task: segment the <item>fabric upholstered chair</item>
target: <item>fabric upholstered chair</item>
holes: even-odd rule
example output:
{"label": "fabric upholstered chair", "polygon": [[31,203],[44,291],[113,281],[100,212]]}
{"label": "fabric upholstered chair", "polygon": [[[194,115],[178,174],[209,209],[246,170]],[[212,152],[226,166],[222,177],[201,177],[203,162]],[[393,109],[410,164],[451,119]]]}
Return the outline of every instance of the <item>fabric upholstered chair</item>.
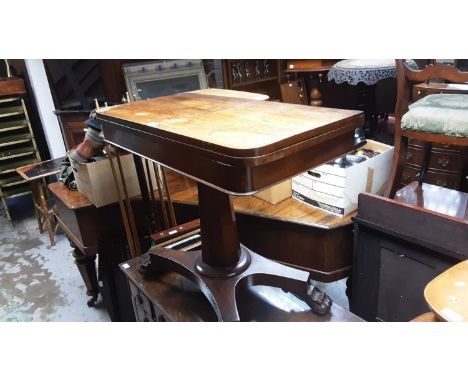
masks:
{"label": "fabric upholstered chair", "polygon": [[449,144],[459,146],[468,146],[468,94],[435,94],[429,95],[410,105],[410,93],[412,83],[419,83],[436,79],[457,83],[468,82],[468,72],[463,72],[450,65],[442,64],[427,65],[423,70],[413,70],[406,65],[404,60],[398,59],[396,63],[397,71],[397,101],[395,115],[395,144],[392,168],[385,196],[392,198],[400,187],[402,174],[407,154],[408,139],[416,139],[424,142],[423,151],[423,165],[418,177],[419,185],[423,182],[429,163],[432,143]]}

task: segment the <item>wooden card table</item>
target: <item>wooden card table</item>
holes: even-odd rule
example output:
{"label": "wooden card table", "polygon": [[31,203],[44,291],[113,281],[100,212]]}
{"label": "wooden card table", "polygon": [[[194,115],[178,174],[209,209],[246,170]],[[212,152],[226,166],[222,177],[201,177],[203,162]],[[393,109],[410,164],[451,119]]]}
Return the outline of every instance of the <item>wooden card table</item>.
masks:
{"label": "wooden card table", "polygon": [[254,253],[240,244],[230,194],[250,194],[273,185],[352,150],[354,129],[363,123],[363,113],[356,111],[322,108],[195,93],[183,93],[174,95],[101,109],[97,110],[97,119],[102,124],[105,141],[154,161],[197,180],[200,212],[202,243],[202,251],[182,252],[163,248],[151,249],[148,270],[177,272],[196,282],[215,310],[219,321],[239,321],[236,298],[236,289],[257,284],[280,287],[306,301],[313,311],[321,315],[330,311],[329,297],[309,286],[309,273],[274,262]]}

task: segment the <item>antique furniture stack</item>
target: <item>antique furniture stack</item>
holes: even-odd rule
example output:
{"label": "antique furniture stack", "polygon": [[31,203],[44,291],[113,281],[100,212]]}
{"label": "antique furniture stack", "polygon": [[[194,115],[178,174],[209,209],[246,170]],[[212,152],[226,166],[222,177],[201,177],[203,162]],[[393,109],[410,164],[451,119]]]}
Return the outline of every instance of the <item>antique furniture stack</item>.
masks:
{"label": "antique furniture stack", "polygon": [[[366,194],[360,194],[358,215],[355,219],[355,235],[351,310],[367,320],[400,321],[409,320],[428,310],[422,294],[427,283],[439,274],[453,265],[468,258],[468,194],[441,186],[449,184],[431,185],[426,183],[436,164],[459,175],[458,180],[450,185],[454,188],[460,188],[460,169],[454,163],[461,158],[457,150],[468,147],[468,94],[431,94],[410,105],[411,83],[434,80],[447,80],[451,82],[468,82],[468,73],[447,65],[437,64],[428,66],[422,70],[413,70],[402,60],[396,60],[398,76],[398,96],[395,120],[395,150],[391,175],[385,197]],[[402,188],[406,161],[411,160],[413,155],[418,157],[420,164],[417,171],[417,180]],[[423,92],[429,88],[420,84],[415,90]],[[446,88],[456,89],[458,85],[451,85]],[[420,147],[415,147],[415,140]]]}
{"label": "antique furniture stack", "polygon": [[21,176],[16,173],[16,168],[25,165],[40,161],[40,159],[25,103],[25,95],[26,91],[22,79],[14,77],[5,77],[0,79],[0,196],[7,219],[12,220],[8,207],[7,199],[17,197],[31,192],[29,185]]}
{"label": "antique furniture stack", "polygon": [[[434,143],[431,150],[428,169],[425,180],[428,183],[452,189],[468,192],[468,148],[457,145],[444,143]],[[411,138],[408,141],[408,147],[406,155],[406,163],[404,167],[401,179],[401,186],[406,185],[417,179],[423,164],[423,141]],[[468,84],[423,82],[425,83],[414,84],[412,92],[412,101],[417,101],[428,95],[435,94],[468,94]]]}
{"label": "antique furniture stack", "polygon": [[[451,93],[443,94],[430,94],[420,99],[410,106],[411,83],[435,80],[445,80],[456,83],[468,82],[468,72],[462,72],[452,66],[441,64],[431,65],[422,70],[414,70],[407,66],[403,60],[396,60],[398,75],[398,95],[395,116],[395,153],[390,183],[387,193],[392,198],[402,182],[405,161],[416,154],[408,149],[410,139],[418,140],[421,145],[421,164],[417,179],[421,183],[429,174],[429,170],[433,165],[434,161],[446,170],[451,170],[457,173],[462,172],[453,162],[458,160],[456,152],[451,159],[445,154],[431,153],[432,149],[441,148],[456,150],[460,147],[468,147],[468,127],[467,123],[468,111],[468,95]],[[441,186],[447,185],[449,180],[441,181]],[[460,182],[460,175],[457,182]]]}
{"label": "antique furniture stack", "polygon": [[260,256],[240,244],[230,194],[251,194],[353,149],[353,130],[362,123],[362,113],[335,109],[314,109],[299,105],[278,104],[262,101],[193,93],[185,93],[176,95],[98,110],[98,120],[102,123],[105,140],[113,145],[126,149],[181,172],[198,181],[198,193],[200,208],[202,251],[184,252],[162,248],[151,249],[144,270],[147,276],[156,275],[163,271],[174,271],[194,281],[211,304],[218,320],[240,320],[236,296],[247,287],[258,284],[278,286],[297,295],[309,305],[313,311],[327,310],[327,297],[309,286],[309,273],[278,264]]}

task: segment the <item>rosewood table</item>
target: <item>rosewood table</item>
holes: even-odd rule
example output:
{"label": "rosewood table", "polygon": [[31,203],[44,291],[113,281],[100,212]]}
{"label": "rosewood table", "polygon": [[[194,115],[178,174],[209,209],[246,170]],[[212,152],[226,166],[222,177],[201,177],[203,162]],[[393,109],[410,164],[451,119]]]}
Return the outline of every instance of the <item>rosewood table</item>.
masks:
{"label": "rosewood table", "polygon": [[266,259],[240,244],[230,194],[250,194],[273,185],[352,150],[354,129],[363,123],[363,112],[269,102],[189,92],[97,110],[97,119],[102,125],[106,142],[152,160],[197,180],[201,223],[202,251],[182,252],[164,248],[150,249],[151,268],[160,271],[165,270],[180,273],[196,283],[212,305],[219,321],[239,321],[236,294],[239,288],[260,284],[279,287],[295,294],[315,309],[323,298],[311,292],[308,273]]}

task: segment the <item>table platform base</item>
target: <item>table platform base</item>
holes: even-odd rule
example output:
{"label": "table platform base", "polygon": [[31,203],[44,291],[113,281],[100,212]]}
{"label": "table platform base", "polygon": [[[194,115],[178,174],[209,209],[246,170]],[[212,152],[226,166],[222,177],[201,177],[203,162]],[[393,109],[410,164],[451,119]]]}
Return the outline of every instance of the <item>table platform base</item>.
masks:
{"label": "table platform base", "polygon": [[219,321],[240,321],[236,299],[238,293],[241,289],[256,285],[278,287],[295,295],[309,305],[314,313],[321,315],[329,314],[333,302],[327,295],[310,285],[310,274],[306,272],[271,261],[251,251],[245,247],[241,245],[241,254],[239,262],[236,266],[224,269],[216,267],[216,274],[210,274],[207,270],[207,265],[203,263],[201,251],[186,252],[162,248],[154,248],[149,250],[149,261],[142,266],[141,271],[146,278],[154,277],[165,271],[171,271],[181,274],[197,284],[212,306]]}

